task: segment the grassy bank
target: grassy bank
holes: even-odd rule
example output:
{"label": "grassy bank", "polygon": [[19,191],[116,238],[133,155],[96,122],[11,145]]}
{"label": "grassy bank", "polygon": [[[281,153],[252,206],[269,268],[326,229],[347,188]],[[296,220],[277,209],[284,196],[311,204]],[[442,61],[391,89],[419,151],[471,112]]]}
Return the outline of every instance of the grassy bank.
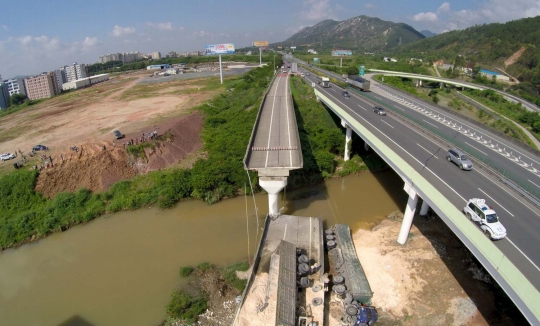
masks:
{"label": "grassy bank", "polygon": [[[534,148],[536,147],[529,137],[517,126],[502,116],[519,123],[526,128],[538,139],[540,139],[540,115],[535,112],[529,112],[519,104],[509,102],[500,95],[491,90],[469,90],[463,91],[463,94],[494,111],[494,112],[478,108],[477,105],[472,105],[467,103],[449,88],[439,89],[438,84],[433,84],[434,88],[416,88],[412,80],[399,77],[385,76],[383,82],[401,89],[411,94],[452,110],[484,124],[517,140]],[[381,76],[375,76],[375,79],[381,81]]]}
{"label": "grassy bank", "polygon": [[[273,74],[271,67],[252,69],[243,76],[227,80],[222,92],[207,103],[195,108],[204,114],[205,120],[202,136],[207,159],[198,159],[191,169],[172,168],[153,172],[116,183],[105,192],[93,193],[86,189],[81,189],[74,193],[67,192],[58,194],[50,201],[34,190],[38,171],[18,170],[0,178],[0,248],[5,249],[56,232],[60,232],[78,224],[87,222],[105,213],[136,209],[156,205],[161,208],[168,208],[185,199],[199,199],[211,204],[227,197],[234,197],[248,181],[242,162],[259,106]],[[353,138],[353,160],[342,162],[345,138],[336,118],[320,104],[316,102],[313,90],[298,77],[292,77],[291,82],[304,159],[304,169],[294,171],[289,180],[292,187],[313,184],[335,175],[343,175],[369,169],[375,170],[384,168],[385,164],[374,154],[362,152],[361,143]],[[251,172],[252,185],[257,189],[257,175]]]}

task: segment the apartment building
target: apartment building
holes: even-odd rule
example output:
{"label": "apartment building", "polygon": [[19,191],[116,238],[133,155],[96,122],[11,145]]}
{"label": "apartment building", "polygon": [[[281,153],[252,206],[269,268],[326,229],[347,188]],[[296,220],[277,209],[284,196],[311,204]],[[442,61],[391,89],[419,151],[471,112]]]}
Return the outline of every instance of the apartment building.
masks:
{"label": "apartment building", "polygon": [[23,78],[15,78],[4,81],[4,82],[7,86],[8,92],[9,92],[9,96],[11,96],[15,94],[22,94],[26,96],[26,91]]}
{"label": "apartment building", "polygon": [[56,76],[54,72],[49,72],[38,76],[27,78],[24,81],[25,89],[26,87],[27,97],[31,100],[35,100],[45,98],[50,98],[60,93],[60,90],[56,81]]}
{"label": "apartment building", "polygon": [[58,86],[58,89],[62,90],[62,85],[67,82],[67,78],[64,67],[62,67],[52,72],[54,73],[56,82]]}
{"label": "apartment building", "polygon": [[77,64],[76,62],[71,65],[68,66],[64,66],[64,69],[66,78],[66,82],[69,82],[88,77],[87,76],[86,73],[86,66],[83,64]]}
{"label": "apartment building", "polygon": [[154,52],[150,54],[152,59],[161,59],[161,53],[159,52]]}
{"label": "apartment building", "polygon": [[109,54],[102,56],[99,57],[98,63],[106,63],[110,61],[121,61],[125,63],[126,63],[142,59],[145,57],[142,54],[137,51],[133,51],[135,52],[123,53],[117,53]]}

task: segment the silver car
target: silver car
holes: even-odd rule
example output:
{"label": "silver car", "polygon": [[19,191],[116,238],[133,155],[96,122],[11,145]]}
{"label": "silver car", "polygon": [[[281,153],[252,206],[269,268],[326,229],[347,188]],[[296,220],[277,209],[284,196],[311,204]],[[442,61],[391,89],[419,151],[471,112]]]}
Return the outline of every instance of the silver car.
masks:
{"label": "silver car", "polygon": [[456,164],[462,170],[472,170],[473,166],[473,164],[471,160],[467,157],[467,155],[458,149],[454,148],[453,148],[448,151],[448,152],[446,157],[449,162],[452,162]]}

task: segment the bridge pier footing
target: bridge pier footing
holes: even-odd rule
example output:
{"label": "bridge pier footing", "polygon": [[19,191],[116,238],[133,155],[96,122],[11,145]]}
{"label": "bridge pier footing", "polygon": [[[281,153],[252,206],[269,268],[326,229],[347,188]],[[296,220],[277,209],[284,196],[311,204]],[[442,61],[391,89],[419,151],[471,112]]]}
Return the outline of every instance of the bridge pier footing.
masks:
{"label": "bridge pier footing", "polygon": [[406,243],[410,229],[412,225],[413,219],[415,212],[418,200],[418,196],[416,192],[412,186],[405,182],[404,190],[409,194],[409,196],[406,208],[401,227],[398,237],[397,242],[403,245]]}
{"label": "bridge pier footing", "polygon": [[259,185],[268,193],[269,209],[269,214],[272,218],[279,215],[278,197],[279,192],[287,185],[287,177],[259,177]]}
{"label": "bridge pier footing", "polygon": [[350,144],[352,137],[352,129],[348,126],[344,120],[342,120],[341,123],[344,128],[346,128],[346,137],[345,144],[344,161],[348,161],[350,158]]}
{"label": "bridge pier footing", "polygon": [[422,216],[423,216],[427,215],[429,208],[429,206],[425,200],[423,200],[419,215]]}

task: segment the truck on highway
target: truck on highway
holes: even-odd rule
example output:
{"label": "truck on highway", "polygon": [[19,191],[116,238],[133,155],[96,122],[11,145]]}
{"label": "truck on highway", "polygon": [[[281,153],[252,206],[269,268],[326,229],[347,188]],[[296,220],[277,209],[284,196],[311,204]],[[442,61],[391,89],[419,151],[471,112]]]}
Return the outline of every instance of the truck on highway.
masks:
{"label": "truck on highway", "polygon": [[355,88],[359,89],[365,92],[370,91],[370,81],[361,77],[353,75],[354,76],[349,76],[346,80],[347,84],[352,87]]}
{"label": "truck on highway", "polygon": [[328,77],[320,76],[318,79],[318,84],[326,88],[330,87],[330,81]]}

